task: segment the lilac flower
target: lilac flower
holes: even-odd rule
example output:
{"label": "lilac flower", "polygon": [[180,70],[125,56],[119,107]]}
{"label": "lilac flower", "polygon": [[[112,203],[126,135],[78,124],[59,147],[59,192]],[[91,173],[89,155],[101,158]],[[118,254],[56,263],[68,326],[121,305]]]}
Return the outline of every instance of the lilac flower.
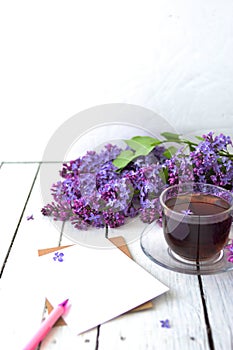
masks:
{"label": "lilac flower", "polygon": [[181,210],[181,214],[182,213],[185,215],[191,215],[194,213],[189,209],[185,210]]}
{"label": "lilac flower", "polygon": [[204,141],[200,142],[200,143],[190,155],[191,162],[193,166],[194,177],[196,181],[202,182],[209,183],[231,189],[233,184],[233,162],[232,158],[227,158],[227,149],[228,145],[232,145],[232,142],[229,136],[225,136],[222,134],[214,137],[212,131],[206,135],[203,135]]}
{"label": "lilac flower", "polygon": [[[168,160],[165,155],[165,147],[157,146],[146,156],[141,155],[129,163],[119,172],[113,163],[114,159],[121,153],[122,149],[109,143],[99,152],[90,150],[83,156],[63,164],[60,174],[62,179],[52,185],[51,192],[53,201],[42,208],[42,214],[46,216],[53,216],[54,220],[70,221],[76,229],[86,230],[91,226],[99,228],[107,226],[116,227],[123,225],[128,217],[139,216],[143,222],[148,223],[155,221],[161,224],[161,207],[159,201],[159,196],[163,189],[174,184],[183,183],[191,181],[214,184],[225,188],[233,192],[233,155],[229,154],[228,147],[233,144],[230,138],[222,134],[215,137],[213,131],[203,136],[203,140],[197,145],[193,143],[189,154],[183,146]],[[184,214],[189,216],[193,213],[187,209]]]}
{"label": "lilac flower", "polygon": [[104,227],[104,221],[102,216],[100,212],[91,207],[83,197],[73,202],[73,214],[70,218],[71,222],[74,226],[75,227],[79,229],[87,229],[89,225],[90,226],[94,226],[98,228],[103,227]]}
{"label": "lilac flower", "polygon": [[29,221],[30,220],[34,220],[33,214],[29,216],[27,216],[27,220]]}
{"label": "lilac flower", "polygon": [[160,320],[161,326],[163,328],[171,328],[170,323],[168,319],[164,320]]}
{"label": "lilac flower", "polygon": [[146,205],[144,203],[151,199],[158,197],[165,185],[165,180],[163,174],[163,169],[161,165],[155,164],[144,166],[138,170],[132,171],[134,170],[127,171],[123,173],[131,182],[133,186],[134,190],[138,195],[137,197],[142,207]]}
{"label": "lilac flower", "polygon": [[144,205],[141,209],[140,207],[140,218],[143,222],[147,223],[151,223],[154,221],[155,221],[159,220],[162,215],[162,209],[160,205],[158,197],[154,199],[145,201]]}
{"label": "lilac flower", "polygon": [[60,252],[62,253],[56,252],[55,253],[53,259],[54,261],[63,262],[64,253]]}
{"label": "lilac flower", "polygon": [[116,168],[111,161],[109,161],[101,165],[100,169],[96,173],[96,186],[97,188],[101,187],[109,182],[110,181],[119,178],[119,176],[116,171]]}
{"label": "lilac flower", "polygon": [[69,203],[70,202],[61,201],[57,203],[53,202],[50,205],[50,203],[44,206],[41,211],[43,215],[48,216],[53,216],[54,218],[54,220],[59,220],[64,221],[69,220],[69,219],[72,215],[73,214],[72,209]]}
{"label": "lilac flower", "polygon": [[181,149],[176,152],[176,154],[172,156],[172,158],[165,161],[165,165],[168,171],[168,181],[170,185],[171,185],[188,182],[189,181],[193,181],[194,179],[193,165],[189,157],[184,153],[184,149]]}
{"label": "lilac flower", "polygon": [[120,211],[124,211],[129,205],[132,199],[133,194],[134,190],[132,185],[130,181],[126,178],[120,178],[115,180],[111,180],[107,183],[106,183],[101,187],[99,187],[98,191],[100,195],[101,200],[104,201],[106,209],[111,207],[111,210]]}
{"label": "lilac flower", "polygon": [[233,238],[231,242],[231,243],[226,246],[226,247],[224,248],[228,250],[227,257],[228,255],[227,259],[228,261],[233,263]]}
{"label": "lilac flower", "polygon": [[125,215],[120,212],[113,212],[109,210],[110,211],[103,212],[103,216],[106,224],[107,225],[112,228],[115,228],[120,226],[124,224],[125,222]]}

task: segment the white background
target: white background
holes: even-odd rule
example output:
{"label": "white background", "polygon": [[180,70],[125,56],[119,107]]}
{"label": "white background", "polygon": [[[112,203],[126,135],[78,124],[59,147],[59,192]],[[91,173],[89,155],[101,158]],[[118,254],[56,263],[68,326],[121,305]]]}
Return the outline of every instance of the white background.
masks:
{"label": "white background", "polygon": [[41,160],[44,149],[52,135],[61,124],[80,111],[104,103],[120,102],[131,103],[146,107],[166,118],[179,132],[186,133],[190,131],[201,129],[233,128],[233,0],[182,0],[147,0],[89,1],[55,0],[25,1],[8,0],[0,2],[0,110],[1,122],[0,161],[18,161]]}

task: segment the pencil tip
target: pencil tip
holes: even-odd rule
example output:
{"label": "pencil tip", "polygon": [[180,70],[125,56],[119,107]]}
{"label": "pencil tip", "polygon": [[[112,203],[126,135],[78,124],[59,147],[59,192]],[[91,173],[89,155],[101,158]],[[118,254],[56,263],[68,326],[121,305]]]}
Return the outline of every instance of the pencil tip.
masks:
{"label": "pencil tip", "polygon": [[60,305],[64,307],[65,307],[69,300],[70,299],[66,299],[66,300],[59,304]]}

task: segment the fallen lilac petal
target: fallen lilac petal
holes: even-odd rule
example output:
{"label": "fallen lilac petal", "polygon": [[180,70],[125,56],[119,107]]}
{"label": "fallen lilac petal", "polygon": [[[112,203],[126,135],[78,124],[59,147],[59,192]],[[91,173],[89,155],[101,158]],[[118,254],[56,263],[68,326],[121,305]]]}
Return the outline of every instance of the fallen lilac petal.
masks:
{"label": "fallen lilac petal", "polygon": [[189,209],[185,210],[181,210],[181,213],[185,215],[191,215],[194,213]]}
{"label": "fallen lilac petal", "polygon": [[53,260],[56,261],[62,262],[63,260],[64,253],[55,252],[54,255]]}
{"label": "fallen lilac petal", "polygon": [[168,319],[164,320],[160,320],[161,326],[163,328],[171,328],[170,323]]}

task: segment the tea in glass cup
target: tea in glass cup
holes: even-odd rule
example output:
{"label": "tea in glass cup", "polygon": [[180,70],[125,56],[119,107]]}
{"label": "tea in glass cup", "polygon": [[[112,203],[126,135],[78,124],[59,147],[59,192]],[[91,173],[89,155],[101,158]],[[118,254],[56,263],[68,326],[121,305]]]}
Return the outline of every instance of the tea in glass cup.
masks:
{"label": "tea in glass cup", "polygon": [[169,248],[169,252],[174,258],[187,263],[206,263],[219,261],[223,254],[223,248],[228,242],[232,221],[233,197],[232,193],[218,186],[208,184],[191,182],[168,187],[160,194],[160,202],[162,207],[163,219],[162,218],[164,236]]}

